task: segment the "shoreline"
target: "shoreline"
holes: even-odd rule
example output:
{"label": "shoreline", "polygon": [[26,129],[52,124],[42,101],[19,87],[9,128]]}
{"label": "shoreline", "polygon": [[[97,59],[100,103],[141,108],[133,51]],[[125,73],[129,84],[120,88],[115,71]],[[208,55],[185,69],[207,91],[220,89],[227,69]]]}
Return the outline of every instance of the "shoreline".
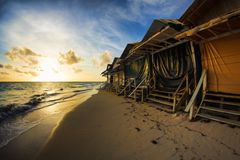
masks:
{"label": "shoreline", "polygon": [[101,91],[93,96],[71,112],[65,116],[63,120],[53,134],[51,138],[37,157],[37,159],[116,159],[149,159],[153,160],[162,159],[233,159],[240,159],[240,150],[239,146],[240,140],[240,128],[232,128],[227,125],[218,123],[212,121],[208,123],[200,121],[193,122],[189,122],[186,114],[170,114],[149,106],[147,103],[142,104],[120,97],[108,92]]}
{"label": "shoreline", "polygon": [[[21,133],[8,142],[6,145],[1,148],[0,149],[0,157],[3,159],[35,159],[39,152],[44,146],[48,141],[52,134],[66,114],[67,114],[72,111],[75,107],[77,107],[93,95],[97,93],[98,91],[94,89],[94,90],[84,93],[78,95],[67,101],[50,106],[39,109],[36,111],[45,112],[49,112],[53,114],[43,118],[38,124],[28,129],[22,133]],[[32,112],[29,114],[23,115],[31,118],[29,119],[34,118],[34,116],[30,114],[34,112]]]}

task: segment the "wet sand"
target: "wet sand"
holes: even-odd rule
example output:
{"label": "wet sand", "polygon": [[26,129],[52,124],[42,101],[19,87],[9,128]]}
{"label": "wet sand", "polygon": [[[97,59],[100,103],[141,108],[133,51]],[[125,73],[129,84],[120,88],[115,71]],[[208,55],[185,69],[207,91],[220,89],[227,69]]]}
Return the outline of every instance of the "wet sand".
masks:
{"label": "wet sand", "polygon": [[[91,97],[91,95],[95,94],[98,92],[95,90],[92,91],[80,94],[71,99],[70,99],[65,102],[59,103],[55,105],[49,106],[51,107],[42,108],[40,112],[52,112],[51,116],[48,117],[43,119],[40,123],[40,124],[23,133],[19,136],[11,141],[7,145],[0,149],[0,159],[3,160],[25,160],[36,159],[37,156],[49,139],[54,131],[62,120],[65,115],[70,112],[76,107],[77,107],[86,100]],[[26,115],[29,116],[33,116],[34,119],[34,114],[31,115]]]}
{"label": "wet sand", "polygon": [[187,159],[191,160],[196,159],[229,159],[234,160],[240,159],[240,128],[232,128],[225,124],[221,124],[216,122],[208,122],[204,121],[188,122],[186,114],[181,113],[173,114],[169,114],[151,107],[147,103],[141,104],[115,95],[101,90],[98,94],[94,95],[89,99],[77,107],[75,107],[73,111],[69,112],[59,124],[50,138],[39,154],[37,159],[86,159],[90,160],[95,159],[101,160],[112,159],[130,159],[128,160],[137,159],[155,160],[164,159]]}

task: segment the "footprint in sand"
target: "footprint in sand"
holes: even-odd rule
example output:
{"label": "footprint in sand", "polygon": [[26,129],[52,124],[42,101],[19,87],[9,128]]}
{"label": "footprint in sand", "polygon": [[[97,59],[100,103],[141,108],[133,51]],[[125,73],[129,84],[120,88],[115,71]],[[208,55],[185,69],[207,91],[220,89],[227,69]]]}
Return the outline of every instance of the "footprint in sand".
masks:
{"label": "footprint in sand", "polygon": [[135,128],[139,133],[141,130],[141,129],[137,127]]}
{"label": "footprint in sand", "polygon": [[152,140],[151,143],[155,145],[159,143],[155,140]]}

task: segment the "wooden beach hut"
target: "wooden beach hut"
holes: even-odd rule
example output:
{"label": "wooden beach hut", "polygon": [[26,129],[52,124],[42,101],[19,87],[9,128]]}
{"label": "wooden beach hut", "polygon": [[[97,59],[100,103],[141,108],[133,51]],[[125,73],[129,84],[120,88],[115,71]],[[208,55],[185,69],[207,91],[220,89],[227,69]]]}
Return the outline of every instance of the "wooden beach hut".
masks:
{"label": "wooden beach hut", "polygon": [[120,64],[124,69],[124,73],[125,81],[124,86],[119,93],[119,94],[123,94],[128,97],[133,98],[136,100],[142,100],[143,92],[144,88],[146,88],[145,80],[147,76],[148,72],[148,63],[149,65],[148,59],[149,61],[148,57],[144,56],[133,57],[129,58],[129,52],[132,48],[138,44],[139,43],[131,43],[127,45],[122,54],[120,58],[123,60],[120,63]]}
{"label": "wooden beach hut", "polygon": [[179,109],[183,108],[187,102],[190,92],[194,85],[194,71],[196,62],[195,59],[194,52],[192,52],[191,43],[186,39],[181,39],[179,40],[174,37],[185,30],[187,29],[183,24],[176,20],[171,20],[161,19],[159,20],[154,20],[152,24],[141,42],[130,50],[128,58],[132,56],[135,57],[148,56],[149,58],[148,76],[146,80],[148,87],[146,98],[147,101],[152,103],[157,107],[169,112],[174,112]]}
{"label": "wooden beach hut", "polygon": [[100,74],[105,77],[106,77],[106,81],[103,86],[103,89],[110,90],[110,89],[112,85],[112,77],[110,73],[112,69],[112,64],[107,64],[107,66],[106,70],[105,70]]}
{"label": "wooden beach hut", "polygon": [[113,89],[116,93],[117,94],[119,93],[120,89],[124,86],[125,76],[123,68],[123,66],[118,63],[122,60],[119,58],[115,57],[112,64],[112,69],[110,73],[113,78]]}
{"label": "wooden beach hut", "polygon": [[202,69],[202,74],[191,99],[185,110],[187,111],[191,111],[190,118],[195,117],[201,117],[234,125],[240,126],[240,68],[240,0],[195,0],[188,10],[183,15],[180,19],[181,22],[187,25],[190,29],[176,36],[177,39],[189,39],[197,44],[195,47],[198,48],[201,56],[201,60],[200,64]]}

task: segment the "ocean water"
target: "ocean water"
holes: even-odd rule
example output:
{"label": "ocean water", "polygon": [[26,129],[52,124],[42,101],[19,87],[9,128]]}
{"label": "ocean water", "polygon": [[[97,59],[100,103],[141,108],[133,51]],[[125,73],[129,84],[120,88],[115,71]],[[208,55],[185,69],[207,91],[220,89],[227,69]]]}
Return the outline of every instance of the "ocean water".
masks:
{"label": "ocean water", "polygon": [[[39,124],[41,120],[45,117],[50,115],[50,111],[49,113],[43,112],[39,114],[39,110],[49,108],[54,105],[63,103],[67,101],[71,101],[73,98],[97,88],[101,85],[101,83],[95,82],[13,82],[5,82],[0,84],[0,148],[6,145],[10,141],[22,133],[26,131]],[[33,118],[24,118],[29,117],[38,111],[38,115]]]}

